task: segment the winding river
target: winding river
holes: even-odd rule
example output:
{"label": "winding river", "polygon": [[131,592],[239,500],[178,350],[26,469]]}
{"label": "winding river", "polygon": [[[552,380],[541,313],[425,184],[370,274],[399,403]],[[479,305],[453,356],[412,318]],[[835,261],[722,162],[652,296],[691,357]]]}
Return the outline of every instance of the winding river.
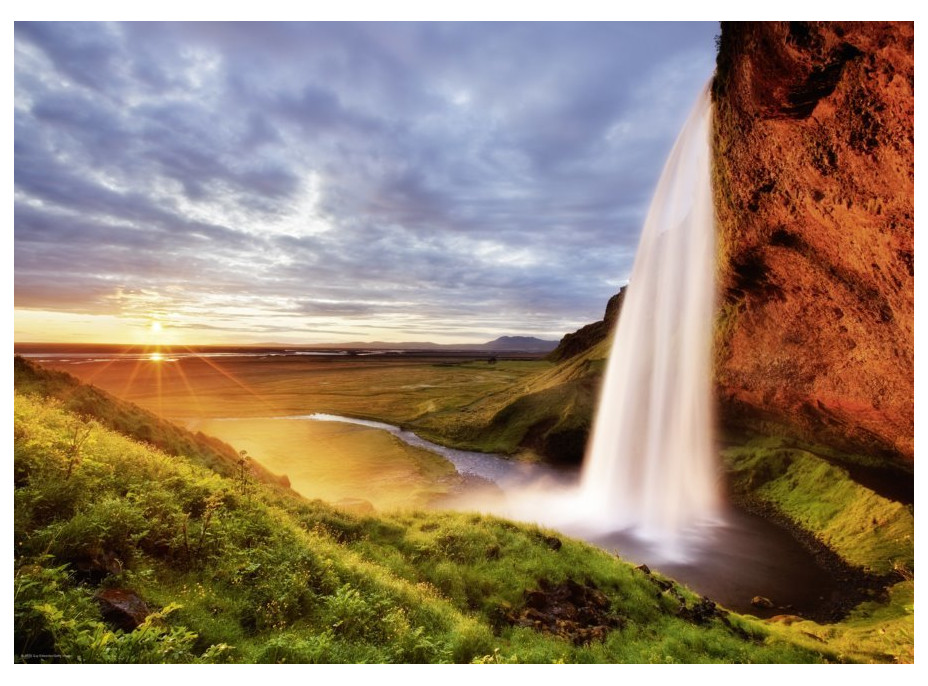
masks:
{"label": "winding river", "polygon": [[[636,564],[647,564],[652,570],[659,571],[732,610],[757,616],[796,615],[822,620],[827,619],[840,607],[848,589],[843,587],[815,562],[815,558],[787,531],[758,516],[729,507],[720,523],[700,538],[694,555],[683,561],[663,558],[645,541],[628,531],[590,532],[563,526],[564,533],[585,540]],[[349,423],[389,432],[408,444],[438,454],[452,463],[460,474],[474,476],[493,482],[504,494],[517,492],[538,483],[568,485],[577,481],[578,471],[566,472],[543,464],[516,462],[496,455],[453,449],[427,441],[414,433],[386,423],[327,414],[308,414],[286,418]],[[758,597],[770,600],[770,607],[760,607]],[[463,509],[480,509],[469,507],[466,500],[461,503]]]}

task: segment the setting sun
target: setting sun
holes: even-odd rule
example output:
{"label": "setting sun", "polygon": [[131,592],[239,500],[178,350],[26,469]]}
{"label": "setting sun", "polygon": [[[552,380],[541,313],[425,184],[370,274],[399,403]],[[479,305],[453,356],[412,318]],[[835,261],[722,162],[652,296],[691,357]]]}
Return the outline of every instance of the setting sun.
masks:
{"label": "setting sun", "polygon": [[150,328],[151,332],[157,334],[162,332],[163,326],[160,321],[156,321],[151,322]]}

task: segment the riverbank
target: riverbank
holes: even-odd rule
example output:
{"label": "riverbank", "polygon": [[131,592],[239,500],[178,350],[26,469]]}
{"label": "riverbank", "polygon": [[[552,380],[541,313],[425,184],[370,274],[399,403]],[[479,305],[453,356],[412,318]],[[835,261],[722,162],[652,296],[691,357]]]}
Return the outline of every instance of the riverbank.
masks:
{"label": "riverbank", "polygon": [[[457,450],[426,441],[414,433],[386,423],[326,414],[312,414],[292,417],[205,420],[194,423],[195,427],[245,449],[269,471],[286,474],[293,489],[308,499],[319,498],[337,505],[367,503],[378,512],[425,506],[508,515],[520,520],[520,513],[509,506],[506,499],[519,496],[527,489],[539,503],[549,500],[551,511],[577,479],[577,471],[556,470],[543,464],[522,463],[494,455]],[[525,522],[549,526],[588,541],[625,559],[663,573],[732,610],[765,618],[788,614],[818,621],[837,621],[882,586],[874,579],[832,559],[828,566],[794,532],[738,509],[729,509],[719,525],[702,529],[687,551],[687,561],[666,557],[661,550],[623,530],[589,532],[581,521],[564,526],[542,515],[525,518]],[[453,478],[449,466],[461,477],[477,478],[472,482]]]}

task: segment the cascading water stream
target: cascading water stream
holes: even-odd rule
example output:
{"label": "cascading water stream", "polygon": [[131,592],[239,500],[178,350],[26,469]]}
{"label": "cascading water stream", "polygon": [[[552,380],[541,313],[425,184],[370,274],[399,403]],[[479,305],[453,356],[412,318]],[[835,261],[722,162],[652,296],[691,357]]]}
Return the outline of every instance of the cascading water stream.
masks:
{"label": "cascading water stream", "polygon": [[573,489],[544,485],[507,492],[504,505],[490,508],[506,516],[543,523],[596,541],[622,530],[653,543],[653,551],[667,559],[685,560],[689,555],[689,540],[701,533],[700,524],[719,522],[722,506],[715,454],[711,386],[712,338],[715,298],[714,208],[711,187],[710,128],[712,109],[708,85],[703,91],[676,142],[662,172],[643,230],[612,346],[579,486]]}
{"label": "cascading water stream", "polygon": [[662,173],[643,230],[615,334],[582,475],[580,495],[584,509],[618,528],[630,526],[645,536],[665,540],[698,523],[717,518],[721,506],[713,434],[711,379],[711,345],[715,298],[714,210],[711,187],[710,128],[712,110],[709,90],[705,88],[677,140]]}

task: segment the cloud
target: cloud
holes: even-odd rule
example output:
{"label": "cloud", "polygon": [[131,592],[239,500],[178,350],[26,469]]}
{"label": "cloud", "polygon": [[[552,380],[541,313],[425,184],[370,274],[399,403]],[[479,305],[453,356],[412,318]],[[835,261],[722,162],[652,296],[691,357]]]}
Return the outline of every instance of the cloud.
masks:
{"label": "cloud", "polygon": [[714,63],[714,24],[544,23],[18,23],[15,27],[15,274],[17,307],[124,314],[143,301],[114,295],[146,290],[202,319],[203,329],[243,330],[337,332],[377,331],[405,339],[405,333],[469,336],[535,331],[555,336],[600,317],[606,301],[628,273],[651,191],[673,139]]}

